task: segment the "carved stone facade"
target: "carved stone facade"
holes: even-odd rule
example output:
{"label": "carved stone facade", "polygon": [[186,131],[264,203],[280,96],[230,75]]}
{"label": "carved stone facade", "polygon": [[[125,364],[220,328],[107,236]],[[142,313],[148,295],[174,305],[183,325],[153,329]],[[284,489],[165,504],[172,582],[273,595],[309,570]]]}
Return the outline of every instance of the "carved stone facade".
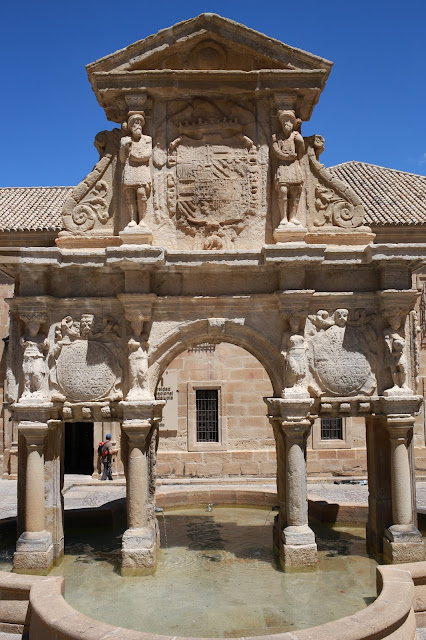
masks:
{"label": "carved stone facade", "polygon": [[[274,540],[284,567],[316,564],[316,539],[308,523],[306,484],[306,446],[315,419],[341,415],[366,419],[371,510],[367,535],[369,547],[395,561],[423,558],[419,532],[415,529],[410,465],[413,424],[421,399],[416,394],[417,359],[413,336],[417,291],[411,288],[411,274],[425,258],[419,245],[374,245],[372,229],[362,225],[364,213],[359,197],[318,162],[324,143],[322,136],[302,137],[302,123],[310,117],[330,71],[331,62],[292,48],[220,17],[205,14],[88,65],[88,74],[98,101],[119,128],[96,136],[101,158],[93,170],[69,196],[63,210],[64,231],[60,233],[55,247],[1,248],[0,265],[15,281],[8,352],[8,408],[18,433],[19,532],[14,568],[48,570],[63,552],[61,489],[65,423],[113,422],[126,478],[128,527],[123,537],[122,569],[125,574],[154,571],[159,537],[154,512],[158,432],[164,401],[154,397],[159,382],[173,359],[193,345],[229,343],[246,349],[266,369],[272,394],[266,398],[266,410],[276,442],[280,510],[275,523]],[[48,463],[53,474],[43,511],[43,470]],[[36,486],[38,498],[38,517],[28,510]],[[409,508],[401,506],[401,496],[412,497]],[[388,450],[385,466],[380,455]]]}

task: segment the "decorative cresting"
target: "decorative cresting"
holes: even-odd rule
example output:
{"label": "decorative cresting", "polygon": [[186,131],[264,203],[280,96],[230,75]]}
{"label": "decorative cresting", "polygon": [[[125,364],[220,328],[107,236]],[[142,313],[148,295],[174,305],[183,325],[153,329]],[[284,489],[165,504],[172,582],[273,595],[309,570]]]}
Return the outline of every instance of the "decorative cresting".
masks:
{"label": "decorative cresting", "polygon": [[55,401],[65,401],[84,402],[108,399],[112,401],[122,399],[122,392],[119,387],[122,381],[121,362],[120,328],[112,316],[101,316],[90,313],[82,313],[75,316],[68,315],[54,325],[54,336],[49,354],[50,383],[52,391],[51,399]]}

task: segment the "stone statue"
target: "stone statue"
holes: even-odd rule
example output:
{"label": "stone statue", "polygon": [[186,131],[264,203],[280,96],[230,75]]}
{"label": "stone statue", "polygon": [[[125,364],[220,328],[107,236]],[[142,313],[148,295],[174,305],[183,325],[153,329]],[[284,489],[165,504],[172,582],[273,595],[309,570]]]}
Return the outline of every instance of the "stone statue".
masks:
{"label": "stone statue", "polygon": [[401,331],[402,318],[400,314],[396,314],[388,318],[389,325],[384,331],[384,336],[386,348],[386,363],[390,369],[394,386],[384,391],[385,396],[393,395],[410,394],[412,393],[406,384],[407,374],[407,362],[405,354],[405,348],[406,342]]}
{"label": "stone statue", "polygon": [[129,374],[129,391],[126,398],[127,401],[139,401],[153,399],[149,389],[148,370],[148,340],[144,338],[137,340],[131,337],[128,342],[128,346],[129,354],[128,358]]}
{"label": "stone statue", "polygon": [[123,170],[122,187],[129,208],[130,218],[129,227],[145,226],[144,219],[146,213],[148,200],[151,192],[152,180],[150,164],[152,153],[152,137],[143,134],[145,119],[143,113],[135,113],[128,118],[127,129],[130,135],[123,137],[120,144],[120,159],[124,166]]}
{"label": "stone statue", "polygon": [[306,348],[304,336],[294,334],[289,337],[286,364],[286,381],[285,396],[288,397],[289,393],[297,395],[307,395],[308,392],[304,383],[305,381],[307,370]]}
{"label": "stone statue", "polygon": [[23,349],[23,361],[24,389],[20,400],[47,400],[45,352],[48,350],[44,336],[39,333],[40,326],[42,321],[38,314],[33,314],[24,318],[26,323],[27,332],[21,340],[21,345]]}
{"label": "stone statue", "polygon": [[302,135],[294,128],[299,122],[292,110],[279,110],[278,117],[282,130],[279,134],[272,134],[272,149],[279,163],[275,175],[275,188],[278,194],[278,202],[281,218],[280,226],[284,226],[289,224],[302,225],[297,217],[298,207],[302,190],[303,178],[299,162],[304,152],[304,143]]}

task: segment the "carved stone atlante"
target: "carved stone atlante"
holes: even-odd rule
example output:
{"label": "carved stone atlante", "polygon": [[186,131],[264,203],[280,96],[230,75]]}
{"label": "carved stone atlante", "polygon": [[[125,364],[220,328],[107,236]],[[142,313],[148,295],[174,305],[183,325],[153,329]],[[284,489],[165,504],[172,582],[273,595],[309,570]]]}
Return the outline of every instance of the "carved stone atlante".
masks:
{"label": "carved stone atlante", "polygon": [[121,139],[120,146],[120,159],[123,166],[122,183],[123,199],[127,204],[130,220],[128,227],[140,226],[146,228],[145,218],[152,185],[152,178],[150,165],[152,154],[152,137],[143,134],[143,128],[145,124],[144,112],[131,114],[123,128],[124,132],[128,134]]}
{"label": "carved stone atlante", "polygon": [[405,333],[405,323],[407,316],[407,310],[395,308],[389,309],[384,313],[388,323],[384,330],[385,352],[385,361],[390,370],[393,383],[392,387],[384,391],[384,396],[405,395],[412,395],[412,390],[407,386],[408,370],[406,351],[407,347]]}
{"label": "carved stone atlante", "polygon": [[118,387],[121,382],[121,368],[119,364],[120,353],[119,338],[119,328],[114,319],[109,316],[103,317],[88,313],[83,313],[78,319],[68,315],[54,327],[54,337],[49,353],[50,379],[52,400],[93,401],[105,399],[116,400],[122,399],[122,394]]}
{"label": "carved stone atlante", "polygon": [[140,339],[130,338],[128,342],[128,356],[129,378],[129,391],[126,397],[127,401],[137,402],[145,400],[152,400],[153,397],[149,389],[148,364],[148,342],[145,336]]}
{"label": "carved stone atlante", "polygon": [[39,333],[41,325],[45,323],[46,317],[45,313],[33,312],[24,312],[19,315],[25,324],[25,331],[24,336],[20,340],[23,351],[22,358],[23,384],[23,391],[21,395],[20,402],[42,402],[47,400],[47,379],[46,362],[45,358],[48,348],[45,334]]}
{"label": "carved stone atlante", "polygon": [[348,396],[359,394],[371,394],[377,385],[370,363],[373,355],[364,334],[355,326],[351,326],[348,322],[348,309],[337,309],[331,316],[326,310],[320,310],[314,315],[308,317],[309,325],[308,332],[311,336],[309,343],[309,364],[312,376],[312,390],[317,396],[325,391],[331,395]]}
{"label": "carved stone atlante", "polygon": [[300,165],[300,161],[304,153],[304,144],[303,139],[297,128],[302,122],[296,118],[294,110],[280,110],[277,116],[280,126],[280,133],[272,135],[272,148],[277,164],[274,183],[277,193],[280,216],[280,228],[289,225],[300,225],[301,222],[298,217],[298,208],[302,190],[302,185],[304,180]]}

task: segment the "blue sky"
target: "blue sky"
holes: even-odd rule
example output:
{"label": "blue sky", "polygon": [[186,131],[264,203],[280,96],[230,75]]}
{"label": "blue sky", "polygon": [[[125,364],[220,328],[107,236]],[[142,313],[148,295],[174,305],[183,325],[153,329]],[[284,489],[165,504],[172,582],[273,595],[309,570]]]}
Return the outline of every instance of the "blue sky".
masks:
{"label": "blue sky", "polygon": [[1,138],[2,170],[0,174],[0,186],[75,185],[90,171],[97,158],[92,139],[99,130],[114,127],[106,119],[93,94],[86,75],[85,65],[177,22],[205,12],[215,12],[292,45],[332,60],[334,67],[311,121],[303,124],[302,135],[319,133],[326,138],[326,150],[320,159],[328,166],[353,159],[426,175],[426,0],[331,0],[319,0],[254,2],[246,0],[220,1],[196,0],[188,1],[164,0],[155,2],[104,0],[43,1],[23,0],[16,2],[4,0],[0,31],[0,58],[2,86],[0,112],[3,129]]}

